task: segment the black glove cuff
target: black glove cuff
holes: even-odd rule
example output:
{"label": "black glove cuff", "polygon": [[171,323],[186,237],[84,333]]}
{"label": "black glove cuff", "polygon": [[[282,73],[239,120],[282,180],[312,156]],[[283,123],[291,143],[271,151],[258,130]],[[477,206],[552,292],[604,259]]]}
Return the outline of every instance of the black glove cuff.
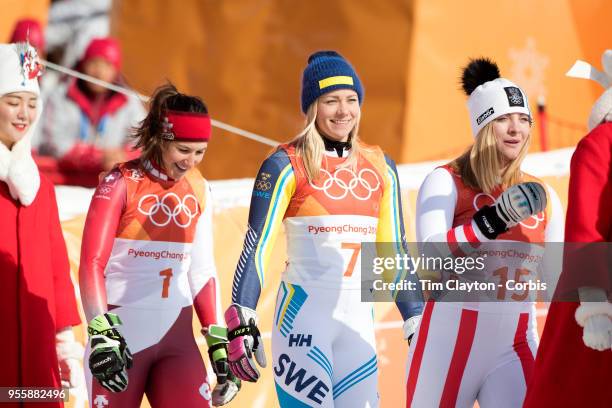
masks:
{"label": "black glove cuff", "polygon": [[236,328],[232,330],[228,330],[228,341],[232,342],[231,341],[236,338],[242,336],[248,335],[252,336],[257,343],[257,339],[260,335],[260,332],[252,318],[248,325],[243,325]]}
{"label": "black glove cuff", "polygon": [[474,214],[473,218],[478,228],[484,236],[491,240],[496,239],[498,235],[507,231],[508,229],[505,223],[497,214],[495,207],[488,206],[484,206]]}
{"label": "black glove cuff", "polygon": [[222,359],[217,361],[212,361],[211,359],[211,364],[217,378],[217,383],[222,384],[226,382],[228,374],[230,371],[229,365],[226,359]]}

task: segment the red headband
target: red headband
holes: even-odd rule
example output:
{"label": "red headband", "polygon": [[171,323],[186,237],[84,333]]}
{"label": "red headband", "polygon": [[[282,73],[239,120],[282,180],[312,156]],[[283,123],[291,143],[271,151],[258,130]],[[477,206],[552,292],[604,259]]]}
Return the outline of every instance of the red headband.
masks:
{"label": "red headband", "polygon": [[211,136],[211,123],[209,115],[204,113],[174,111],[168,110],[164,118],[163,128],[161,136],[167,140],[198,141],[208,141]]}

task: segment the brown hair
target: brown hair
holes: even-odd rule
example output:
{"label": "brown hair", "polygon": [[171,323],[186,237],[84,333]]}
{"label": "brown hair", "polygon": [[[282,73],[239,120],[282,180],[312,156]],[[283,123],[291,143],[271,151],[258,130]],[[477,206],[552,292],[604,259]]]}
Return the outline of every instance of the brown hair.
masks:
{"label": "brown hair", "polygon": [[135,149],[142,149],[141,160],[151,160],[161,164],[161,157],[163,146],[171,141],[162,139],[161,134],[163,130],[163,124],[166,111],[170,110],[187,112],[208,113],[208,110],[204,102],[198,97],[180,93],[172,83],[168,82],[155,90],[150,100],[150,107],[149,112],[145,118],[138,127],[134,128],[131,137],[136,140]]}

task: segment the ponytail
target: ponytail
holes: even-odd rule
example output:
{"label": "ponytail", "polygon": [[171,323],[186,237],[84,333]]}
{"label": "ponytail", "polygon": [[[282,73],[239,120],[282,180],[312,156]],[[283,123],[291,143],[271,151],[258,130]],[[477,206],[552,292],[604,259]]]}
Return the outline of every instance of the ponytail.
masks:
{"label": "ponytail", "polygon": [[149,112],[139,126],[133,129],[131,136],[135,141],[135,149],[142,149],[141,160],[151,160],[157,163],[161,163],[161,155],[164,144],[169,142],[160,137],[163,130],[164,118],[168,110],[187,112],[208,113],[208,110],[205,104],[199,97],[186,95],[179,92],[175,86],[171,83],[166,83],[155,90],[150,100],[150,107]]}

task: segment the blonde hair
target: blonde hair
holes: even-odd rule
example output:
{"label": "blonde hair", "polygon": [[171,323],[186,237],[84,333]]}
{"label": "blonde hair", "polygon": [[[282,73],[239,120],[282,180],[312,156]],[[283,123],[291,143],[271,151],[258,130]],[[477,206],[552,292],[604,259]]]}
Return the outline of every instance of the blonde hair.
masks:
{"label": "blonde hair", "polygon": [[528,151],[531,137],[530,133],[526,136],[525,141],[517,157],[513,160],[504,168],[504,160],[502,155],[497,146],[495,133],[493,127],[493,122],[490,122],[477,134],[475,143],[460,156],[451,162],[449,166],[455,170],[460,176],[464,184],[469,187],[480,190],[486,193],[491,193],[496,187],[500,186],[504,189],[519,183],[523,180],[523,174],[520,167]]}
{"label": "blonde hair", "polygon": [[[309,107],[306,113],[305,125],[303,129],[289,144],[295,146],[296,155],[302,158],[307,179],[310,183],[318,178],[323,161],[327,159],[324,153],[325,147],[323,137],[316,127],[317,109],[317,98]],[[360,144],[358,133],[360,121],[360,112],[354,127],[349,134],[349,139],[351,142],[351,150],[346,160],[341,166],[349,167],[355,171],[357,164],[357,160],[361,151],[363,148]]]}

